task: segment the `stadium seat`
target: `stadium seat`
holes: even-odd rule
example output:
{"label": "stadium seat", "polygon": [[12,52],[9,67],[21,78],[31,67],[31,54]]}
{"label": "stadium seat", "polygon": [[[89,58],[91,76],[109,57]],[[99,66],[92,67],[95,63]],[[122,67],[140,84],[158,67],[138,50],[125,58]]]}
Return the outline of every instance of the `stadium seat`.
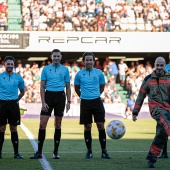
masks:
{"label": "stadium seat", "polygon": [[133,16],[133,18],[128,18],[129,26],[129,31],[136,31],[136,20]]}
{"label": "stadium seat", "polygon": [[152,27],[153,27],[150,21],[148,21],[145,25],[145,29],[147,32],[151,32],[152,31]]}
{"label": "stadium seat", "polygon": [[21,17],[21,11],[15,10],[17,11],[10,10],[12,11],[8,10],[8,17]]}
{"label": "stadium seat", "polygon": [[21,4],[21,0],[8,0],[8,5],[11,4]]}
{"label": "stadium seat", "polygon": [[22,21],[22,19],[17,17],[13,18],[10,18],[9,16],[8,20],[8,24],[20,24]]}
{"label": "stadium seat", "polygon": [[137,26],[137,30],[140,31],[145,31],[145,24],[143,18],[137,18],[136,21],[137,25],[135,26]]}
{"label": "stadium seat", "polygon": [[21,31],[22,29],[20,24],[14,24],[12,25],[8,25],[8,30],[11,31]]}
{"label": "stadium seat", "polygon": [[8,8],[9,11],[17,11],[21,10],[21,5],[17,4],[19,5],[11,4],[13,5],[9,5]]}
{"label": "stadium seat", "polygon": [[120,26],[122,31],[127,31],[128,29],[128,19],[126,18],[121,18],[120,21]]}

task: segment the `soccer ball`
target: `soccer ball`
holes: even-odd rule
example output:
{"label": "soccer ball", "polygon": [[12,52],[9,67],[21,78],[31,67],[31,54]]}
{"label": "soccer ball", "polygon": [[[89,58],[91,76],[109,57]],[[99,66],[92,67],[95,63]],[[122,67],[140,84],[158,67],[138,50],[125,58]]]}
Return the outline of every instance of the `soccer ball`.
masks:
{"label": "soccer ball", "polygon": [[112,139],[119,139],[123,137],[126,131],[126,127],[125,127],[124,123],[119,120],[113,120],[109,122],[106,128],[106,132],[108,136]]}

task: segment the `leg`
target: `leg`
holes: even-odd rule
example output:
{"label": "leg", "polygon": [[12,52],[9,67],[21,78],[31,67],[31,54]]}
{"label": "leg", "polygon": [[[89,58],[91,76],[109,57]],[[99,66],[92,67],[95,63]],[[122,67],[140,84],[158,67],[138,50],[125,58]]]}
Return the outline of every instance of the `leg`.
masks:
{"label": "leg", "polygon": [[22,155],[18,152],[19,141],[18,137],[17,126],[10,125],[11,136],[11,140],[13,145],[14,151],[14,158],[21,159],[23,159]]}
{"label": "leg", "polygon": [[156,135],[150,147],[149,152],[146,158],[148,161],[149,159],[148,163],[148,167],[150,168],[154,167],[154,163],[156,163],[158,155],[160,154],[163,147],[166,142],[167,138],[167,135],[165,130],[162,124],[163,123],[161,123],[158,121],[156,129]]}
{"label": "leg", "polygon": [[0,126],[0,158],[2,158],[2,149],[4,141],[4,136],[6,128],[6,125],[2,125],[4,126]]}
{"label": "leg", "polygon": [[58,150],[60,142],[61,136],[61,127],[62,117],[56,116],[55,115],[55,120],[54,124],[55,126],[54,141],[54,147],[53,158],[55,159],[59,159],[60,158],[58,154]]}
{"label": "leg", "polygon": [[92,124],[85,124],[84,127],[84,138],[86,145],[88,151],[85,158],[87,159],[92,158],[93,154],[92,156],[92,139],[91,132]]}
{"label": "leg", "polygon": [[159,158],[168,158],[167,147],[168,137],[167,135],[167,139],[165,144],[164,145],[162,153],[157,157]]}
{"label": "leg", "polygon": [[168,136],[170,136],[170,117],[169,113],[165,113],[161,115],[160,118],[161,123],[162,123],[167,134],[166,137],[166,141],[164,145],[162,153],[159,157],[160,158],[168,158],[167,149]]}
{"label": "leg", "polygon": [[104,122],[96,122],[97,127],[99,132],[99,139],[102,151],[102,158],[110,159],[110,157],[107,153],[106,146],[106,134],[104,126]]}
{"label": "leg", "polygon": [[46,127],[50,116],[45,115],[41,115],[40,118],[39,132],[38,135],[38,150],[34,155],[29,158],[31,159],[35,159],[42,158],[42,152],[43,144],[45,139],[46,133]]}
{"label": "leg", "polygon": [[38,137],[38,150],[41,154],[42,152],[43,144],[45,139],[46,133],[46,128],[49,118],[49,116],[43,115],[41,115],[40,118],[39,132]]}

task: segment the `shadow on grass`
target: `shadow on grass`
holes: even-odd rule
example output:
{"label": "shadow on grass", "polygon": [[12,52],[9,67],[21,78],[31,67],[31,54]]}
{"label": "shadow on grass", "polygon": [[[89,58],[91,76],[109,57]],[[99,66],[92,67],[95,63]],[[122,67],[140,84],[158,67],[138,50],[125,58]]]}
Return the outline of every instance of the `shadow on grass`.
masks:
{"label": "shadow on grass", "polygon": [[[111,157],[111,160],[101,159],[101,151],[99,141],[98,139],[93,139],[92,146],[93,154],[93,158],[89,160],[85,159],[86,149],[85,144],[83,139],[61,139],[60,147],[59,148],[59,152],[61,159],[57,160],[52,159],[53,147],[53,139],[46,139],[44,143],[43,152],[47,160],[53,169],[60,170],[83,170],[90,169],[101,170],[105,169],[110,170],[131,170],[146,169],[146,162],[145,158],[147,154],[150,145],[152,141],[151,139],[123,139],[125,138],[119,140],[115,140],[107,139],[107,148],[108,152]],[[29,140],[24,139],[20,139],[19,149],[21,153],[24,157],[24,160],[17,160],[13,158],[12,147],[11,141],[7,138],[4,143],[3,151],[2,155],[4,159],[0,159],[0,169],[4,169],[13,170],[15,169],[20,170],[24,169],[25,170],[43,169],[39,161],[37,160],[30,160],[29,158],[34,152]],[[163,160],[162,159],[157,162],[156,166],[161,169],[169,170],[169,159]]]}

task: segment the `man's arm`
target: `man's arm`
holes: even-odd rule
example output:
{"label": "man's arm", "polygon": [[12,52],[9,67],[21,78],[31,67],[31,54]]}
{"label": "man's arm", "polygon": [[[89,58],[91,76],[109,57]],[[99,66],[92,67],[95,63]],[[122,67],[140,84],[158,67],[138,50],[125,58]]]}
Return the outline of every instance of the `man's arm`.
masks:
{"label": "man's arm", "polygon": [[71,99],[71,92],[70,83],[67,82],[66,85],[66,93],[67,101],[70,101]]}
{"label": "man's arm", "polygon": [[66,107],[66,111],[67,113],[70,108],[71,98],[71,93],[70,82],[67,82],[66,85],[66,92],[67,102]]}
{"label": "man's arm", "polygon": [[101,85],[100,86],[100,94],[102,94],[104,90],[105,86],[105,84]]}
{"label": "man's arm", "polygon": [[45,89],[46,81],[42,80],[41,79],[40,92],[42,104],[42,110],[44,111],[48,111],[48,106],[45,102]]}
{"label": "man's arm", "polygon": [[26,90],[24,89],[22,90],[20,90],[20,94],[18,96],[18,102],[24,95]]}
{"label": "man's arm", "polygon": [[80,88],[81,87],[76,85],[74,86],[75,90],[75,91],[80,98],[81,93]]}

